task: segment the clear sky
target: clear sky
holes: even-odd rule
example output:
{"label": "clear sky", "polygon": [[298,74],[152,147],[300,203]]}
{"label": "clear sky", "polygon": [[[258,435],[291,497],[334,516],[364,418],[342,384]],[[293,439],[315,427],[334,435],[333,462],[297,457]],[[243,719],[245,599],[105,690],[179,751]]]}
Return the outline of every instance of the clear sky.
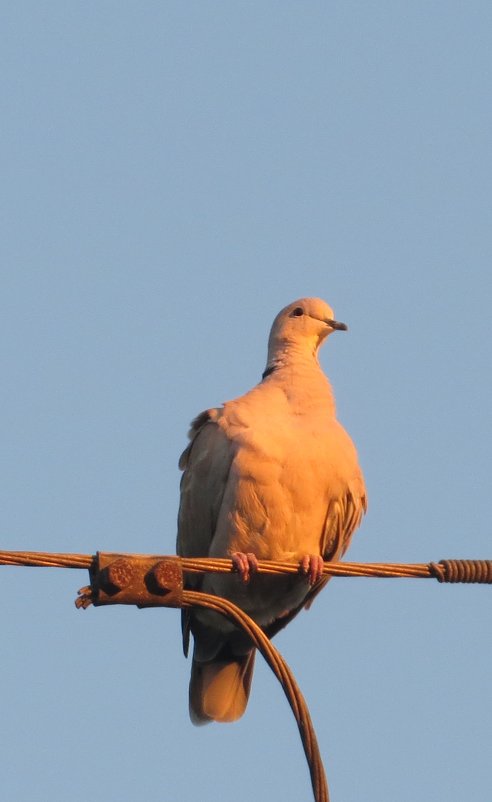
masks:
{"label": "clear sky", "polygon": [[[334,385],[340,418],[357,444],[368,487],[371,508],[348,553],[351,560],[420,562],[448,557],[490,557],[491,332],[491,138],[492,5],[488,2],[350,2],[237,1],[34,2],[5,3],[1,13],[2,153],[1,323],[1,547],[91,553],[101,549],[168,553],[174,551],[179,475],[177,463],[193,415],[251,388],[265,366],[267,330],[280,307],[303,295],[323,296],[351,330],[329,339],[321,361]],[[193,728],[186,713],[189,666],[182,655],[178,612],[117,607],[77,612],[72,601],[88,575],[83,571],[0,568],[2,798],[19,802],[153,799],[250,802],[310,800],[309,778],[295,724],[280,687],[259,660],[249,709],[237,725]],[[491,591],[488,587],[442,586],[432,581],[338,579],[275,641],[294,671],[311,708],[334,802],[486,802],[490,801]]]}

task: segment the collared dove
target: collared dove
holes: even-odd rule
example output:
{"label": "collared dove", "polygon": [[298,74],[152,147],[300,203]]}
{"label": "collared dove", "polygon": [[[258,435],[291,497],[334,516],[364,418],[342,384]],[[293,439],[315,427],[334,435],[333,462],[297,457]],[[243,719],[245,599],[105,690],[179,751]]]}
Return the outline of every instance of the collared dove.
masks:
{"label": "collared dove", "polygon": [[[354,445],[336,418],[332,389],[317,360],[318,348],[331,332],[348,328],[335,320],[333,310],[319,298],[304,298],[287,305],[276,317],[269,336],[267,365],[260,383],[243,396],[197,415],[191,425],[189,445],[181,456],[181,497],[178,521],[177,553],[182,556],[231,557],[239,574],[207,574],[188,580],[188,586],[228,598],[251,616],[270,638],[285,626],[302,608],[308,605],[327,580],[321,577],[322,560],[337,560],[344,554],[366,508],[366,492]],[[189,695],[190,717],[194,724],[234,721],[243,714],[249,696],[255,653],[248,638],[217,612],[196,609],[183,614],[184,651],[187,655],[190,630],[195,638]],[[255,573],[257,559],[299,562],[299,574],[275,576]]]}

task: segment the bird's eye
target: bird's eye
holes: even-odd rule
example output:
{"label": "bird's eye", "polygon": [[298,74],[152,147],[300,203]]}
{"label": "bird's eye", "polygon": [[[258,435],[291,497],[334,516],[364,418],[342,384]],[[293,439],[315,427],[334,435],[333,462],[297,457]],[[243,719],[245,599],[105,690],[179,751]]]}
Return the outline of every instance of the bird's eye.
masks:
{"label": "bird's eye", "polygon": [[303,311],[302,307],[297,307],[292,311],[291,315],[294,316],[301,316],[303,315]]}

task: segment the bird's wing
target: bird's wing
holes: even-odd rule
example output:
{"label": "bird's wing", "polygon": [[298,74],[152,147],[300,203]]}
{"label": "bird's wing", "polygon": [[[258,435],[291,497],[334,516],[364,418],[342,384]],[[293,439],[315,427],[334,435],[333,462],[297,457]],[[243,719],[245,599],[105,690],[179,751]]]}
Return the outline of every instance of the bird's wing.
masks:
{"label": "bird's wing", "polygon": [[[349,488],[346,494],[329,505],[321,548],[321,553],[325,561],[337,562],[344,555],[350,544],[352,536],[360,524],[363,516],[367,510],[367,498],[361,472],[354,487]],[[330,577],[326,577],[319,582],[315,584],[306,598],[303,606],[308,610],[318,593],[325,587]]]}
{"label": "bird's wing", "polygon": [[[349,545],[353,534],[360,524],[362,517],[367,509],[367,497],[361,471],[358,468],[352,484],[344,495],[331,501],[328,507],[320,551],[325,561],[337,561],[343,556]],[[309,609],[315,598],[328,582],[331,577],[324,577],[311,588],[302,602],[285,616],[274,621],[265,630],[267,636],[272,637],[284,628],[303,608]]]}
{"label": "bird's wing", "polygon": [[179,465],[183,472],[180,488],[180,504],[178,518],[177,553],[182,556],[208,556],[210,544],[214,534],[217,520],[233,456],[232,444],[217,423],[221,413],[221,409],[211,409],[199,415],[193,422],[189,434],[191,442],[181,456]]}
{"label": "bird's wing", "polygon": [[[230,441],[217,422],[222,414],[222,409],[209,409],[197,416],[192,423],[189,433],[190,443],[181,456],[179,466],[183,471],[180,487],[180,504],[178,516],[177,554],[186,557],[205,557],[209,555],[210,544],[213,538],[233,456],[233,449]],[[190,615],[183,610],[182,618],[184,649],[186,655],[188,648]],[[201,580],[197,577],[193,587],[198,587]]]}
{"label": "bird's wing", "polygon": [[338,561],[348,548],[353,534],[360,524],[363,515],[367,509],[367,498],[361,474],[357,482],[348,488],[345,494],[331,501],[328,507],[326,520],[320,550],[325,561]]}

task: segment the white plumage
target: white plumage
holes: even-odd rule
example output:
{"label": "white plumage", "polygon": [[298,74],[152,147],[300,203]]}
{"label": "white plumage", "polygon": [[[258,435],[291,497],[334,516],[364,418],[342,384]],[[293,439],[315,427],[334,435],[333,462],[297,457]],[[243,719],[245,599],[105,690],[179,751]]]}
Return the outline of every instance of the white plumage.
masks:
{"label": "white plumage", "polygon": [[[337,560],[344,554],[366,508],[366,493],[353,442],[336,419],[332,389],[317,360],[317,350],[325,338],[335,330],[347,328],[334,320],[333,310],[322,299],[305,298],[290,304],[276,316],[270,333],[267,365],[262,382],[243,396],[200,414],[191,424],[190,443],[179,461],[183,472],[178,527],[177,550],[181,556],[234,557],[240,575],[207,574],[193,581],[193,587],[228,598],[241,607],[271,636],[288,623],[327,582],[319,576],[320,559]],[[197,610],[182,616],[186,653],[190,629],[195,639],[190,687],[190,715],[194,724],[239,719],[247,704],[255,655],[247,638],[218,613]],[[254,574],[255,558],[300,562],[300,576],[271,576]]]}

